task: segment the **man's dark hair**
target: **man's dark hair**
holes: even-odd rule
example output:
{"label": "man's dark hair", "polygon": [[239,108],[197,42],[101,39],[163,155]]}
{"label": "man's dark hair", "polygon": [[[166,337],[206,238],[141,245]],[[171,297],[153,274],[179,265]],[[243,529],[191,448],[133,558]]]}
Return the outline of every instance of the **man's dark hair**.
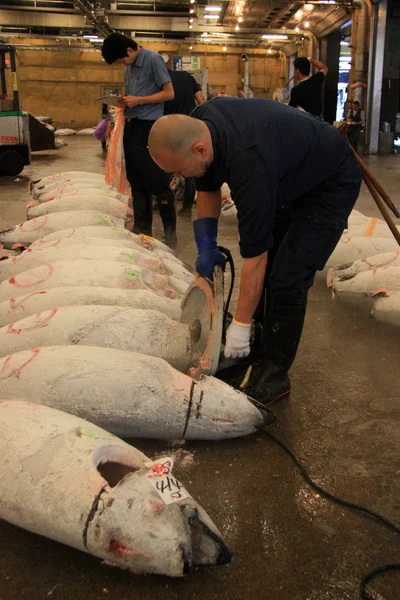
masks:
{"label": "man's dark hair", "polygon": [[136,51],[138,48],[138,44],[133,40],[121,34],[117,33],[113,33],[105,39],[102,48],[102,55],[105,61],[109,64],[113,64],[118,59],[126,57],[128,55],[127,51],[129,47]]}
{"label": "man's dark hair", "polygon": [[360,107],[360,102],[358,101],[354,101],[353,104],[357,105],[357,107]]}
{"label": "man's dark hair", "polygon": [[300,71],[302,75],[307,76],[310,74],[310,70],[311,66],[310,65],[310,61],[305,57],[299,57],[294,60],[294,68],[299,70]]}

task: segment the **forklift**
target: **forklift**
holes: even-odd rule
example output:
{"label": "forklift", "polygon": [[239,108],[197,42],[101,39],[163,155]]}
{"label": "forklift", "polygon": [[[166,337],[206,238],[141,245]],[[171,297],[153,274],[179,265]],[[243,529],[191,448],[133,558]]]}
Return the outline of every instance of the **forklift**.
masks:
{"label": "forklift", "polygon": [[[21,111],[18,87],[16,60],[16,50],[14,46],[0,43],[0,80],[1,84],[0,97],[0,175],[16,176],[22,171],[25,165],[29,165],[31,161],[31,151],[51,149],[56,149],[55,134],[29,113]],[[12,88],[12,97],[7,96],[7,83],[11,82]]]}

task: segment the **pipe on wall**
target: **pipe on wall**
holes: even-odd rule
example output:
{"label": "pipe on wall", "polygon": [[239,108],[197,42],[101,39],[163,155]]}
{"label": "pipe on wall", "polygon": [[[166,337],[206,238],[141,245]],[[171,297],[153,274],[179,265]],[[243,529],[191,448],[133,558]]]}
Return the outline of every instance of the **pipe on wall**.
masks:
{"label": "pipe on wall", "polygon": [[[367,63],[367,38],[369,21],[368,12],[369,14],[368,7],[366,0],[364,0],[362,3],[358,25],[357,40],[355,56],[355,71],[354,84],[366,84],[368,76]],[[356,89],[356,94],[357,100],[361,100],[363,86],[358,86]]]}

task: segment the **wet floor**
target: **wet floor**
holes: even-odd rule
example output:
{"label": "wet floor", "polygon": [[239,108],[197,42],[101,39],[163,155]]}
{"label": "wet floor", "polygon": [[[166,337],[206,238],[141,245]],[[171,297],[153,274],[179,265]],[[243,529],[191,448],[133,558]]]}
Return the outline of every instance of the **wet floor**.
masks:
{"label": "wet floor", "polygon": [[[185,599],[324,600],[358,599],[361,576],[376,566],[400,561],[400,538],[374,520],[331,503],[315,494],[297,473],[291,460],[266,435],[258,434],[248,438],[217,443],[189,443],[173,450],[178,462],[176,473],[211,516],[236,555],[229,566],[195,571],[182,580],[137,576],[101,565],[99,560],[0,521],[0,600],[28,599],[75,600]],[[292,396],[275,407],[278,422],[269,429],[293,449],[304,462],[315,481],[333,493],[382,513],[392,521],[400,523],[400,331],[372,320],[361,309],[333,302],[321,276],[311,291],[304,333],[292,374]],[[0,178],[0,227],[8,226],[24,220],[28,181],[58,171],[73,170],[104,171],[104,160],[99,143],[91,139],[70,138],[68,148],[35,154],[31,165],[17,178]],[[368,164],[400,208],[400,156],[369,158]],[[190,219],[180,216],[178,225],[179,243],[178,257],[193,265],[195,257]],[[398,600],[400,596],[400,574],[393,573],[376,582],[374,588],[383,600]],[[235,223],[226,221],[221,224],[219,242],[233,251],[238,270],[240,266]],[[139,440],[131,442],[150,456],[172,450],[166,443]],[[379,216],[367,191],[363,189],[357,208],[366,214]],[[154,234],[161,235],[158,216]]]}

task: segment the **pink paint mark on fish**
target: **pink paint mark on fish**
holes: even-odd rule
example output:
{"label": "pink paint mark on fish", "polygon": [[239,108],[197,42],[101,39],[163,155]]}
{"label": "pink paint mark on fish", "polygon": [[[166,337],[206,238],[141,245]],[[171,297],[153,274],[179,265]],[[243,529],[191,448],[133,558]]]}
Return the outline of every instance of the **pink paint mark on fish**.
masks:
{"label": "pink paint mark on fish", "polygon": [[54,266],[51,264],[43,265],[43,268],[48,270],[42,276],[41,274],[38,276],[43,278],[36,281],[27,283],[22,283],[21,281],[17,281],[17,277],[13,277],[8,280],[8,283],[15,286],[16,288],[23,289],[29,288],[44,282],[52,276],[54,270]]}
{"label": "pink paint mark on fish", "polygon": [[48,215],[44,215],[44,216],[36,218],[21,224],[19,226],[20,231],[25,232],[38,231],[42,229],[51,231],[51,228],[45,227],[48,222]]}
{"label": "pink paint mark on fish", "polygon": [[[4,359],[3,365],[0,369],[0,380],[8,379],[13,376],[18,377],[20,376],[20,372],[34,360],[41,350],[42,349],[36,348],[31,350],[32,354],[30,358],[22,364],[16,367],[12,368],[10,364],[13,355],[10,355]],[[6,369],[9,368],[9,371]]]}
{"label": "pink paint mark on fish", "polygon": [[21,307],[24,311],[23,303],[30,298],[38,294],[45,294],[48,292],[44,291],[36,291],[38,292],[33,292],[25,296],[19,297],[18,298],[18,299],[13,298],[9,299],[9,303],[10,307],[11,310],[15,310]]}
{"label": "pink paint mark on fish", "polygon": [[217,418],[212,418],[212,422],[214,423],[223,424],[230,424],[234,423],[234,421],[229,419]]}
{"label": "pink paint mark on fish", "polygon": [[22,327],[17,329],[14,327],[14,323],[10,324],[6,330],[6,334],[15,334],[19,335],[23,332],[25,332],[40,328],[44,326],[52,320],[59,310],[55,308],[51,310],[48,315],[42,318],[42,313],[37,313],[35,316],[35,322],[27,327]]}

